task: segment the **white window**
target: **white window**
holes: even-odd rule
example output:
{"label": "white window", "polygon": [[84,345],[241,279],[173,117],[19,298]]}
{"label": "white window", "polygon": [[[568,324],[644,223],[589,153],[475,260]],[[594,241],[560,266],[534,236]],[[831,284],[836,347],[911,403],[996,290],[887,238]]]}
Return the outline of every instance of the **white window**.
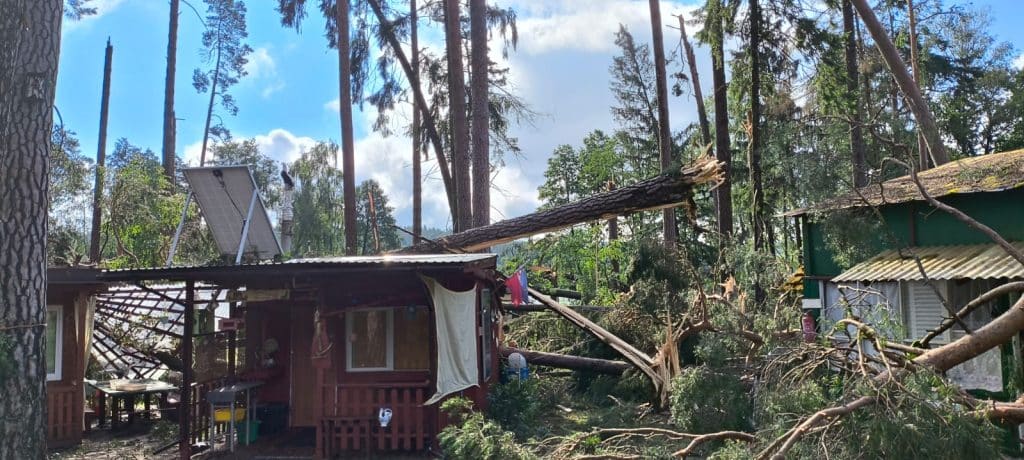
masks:
{"label": "white window", "polygon": [[[932,287],[925,282],[906,282],[908,299],[909,335],[912,340],[922,339],[931,331],[937,328],[948,314],[946,309],[941,300]],[[947,298],[946,283],[942,281],[933,281],[934,286]],[[949,341],[949,330],[935,338],[934,343],[945,343]]]}
{"label": "white window", "polygon": [[58,305],[48,305],[47,310],[45,333],[45,350],[47,377],[47,381],[56,381],[61,380],[63,341],[63,323],[62,306]]}

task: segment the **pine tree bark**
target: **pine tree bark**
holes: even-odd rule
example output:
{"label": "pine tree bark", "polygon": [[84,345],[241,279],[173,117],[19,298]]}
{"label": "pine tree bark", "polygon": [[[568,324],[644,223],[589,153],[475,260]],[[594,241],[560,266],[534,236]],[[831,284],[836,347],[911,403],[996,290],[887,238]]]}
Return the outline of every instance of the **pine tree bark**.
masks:
{"label": "pine tree bark", "polygon": [[354,148],[352,110],[351,73],[349,18],[349,0],[337,0],[336,5],[336,16],[338,35],[337,47],[339,56],[339,101],[342,143],[342,151],[344,216],[345,250],[347,255],[355,255],[357,251],[358,237],[354,161]]}
{"label": "pine tree bark", "polygon": [[[729,132],[728,103],[728,90],[725,73],[724,62],[724,35],[723,24],[724,18],[717,16],[708,18],[710,31],[713,35],[712,40],[715,122],[716,149],[715,153],[716,159],[722,163],[724,168],[723,179],[715,190],[718,208],[716,212],[718,231],[725,238],[731,237],[733,230],[733,215],[731,189],[731,156]],[[722,0],[712,0],[718,3]]]}
{"label": "pine tree bark", "polygon": [[163,125],[162,163],[165,175],[172,184],[174,183],[175,171],[176,125],[174,105],[176,64],[177,40],[179,13],[180,0],[170,0],[169,25],[166,64]]}
{"label": "pine tree bark", "polygon": [[0,86],[0,228],[0,359],[5,368],[0,387],[0,459],[43,459],[46,453],[47,418],[45,384],[46,369],[44,343],[46,312],[46,251],[48,187],[48,167],[51,144],[52,115],[60,46],[60,34],[63,4],[62,0],[0,0]]}
{"label": "pine tree bark", "polygon": [[864,118],[863,107],[860,98],[859,84],[860,76],[857,52],[857,41],[855,32],[856,20],[850,0],[842,0],[842,6],[846,78],[847,97],[852,99],[854,104],[849,125],[853,172],[853,183],[855,187],[860,188],[868,185],[866,150],[863,132],[863,122]]}
{"label": "pine tree bark", "polygon": [[467,119],[465,77],[463,62],[462,41],[460,21],[460,2],[456,0],[445,0],[445,18],[446,54],[448,70],[449,104],[449,113],[451,129],[452,167],[454,176],[457,208],[452,216],[454,232],[461,232],[471,228],[473,223],[470,172],[469,139],[469,129]]}
{"label": "pine tree bark", "polygon": [[[913,0],[907,0],[910,47],[910,54],[914,83],[920,90],[921,86],[921,78],[919,64],[919,56],[916,25],[916,13]],[[918,144],[918,164],[919,170],[925,170],[930,168],[929,159],[927,147],[923,135],[919,127],[917,136]]]}
{"label": "pine tree bark", "polygon": [[470,0],[471,68],[472,157],[472,171],[473,191],[472,195],[473,227],[490,225],[490,182],[489,125],[488,69],[489,64],[487,38],[488,34],[486,22],[487,6],[485,0]]}
{"label": "pine tree bark", "polygon": [[[764,200],[761,159],[761,114],[762,110],[760,98],[761,81],[760,38],[762,17],[758,0],[749,0],[750,29],[750,71],[751,75],[750,88],[750,117],[749,176],[753,193],[752,208],[753,240],[755,249],[763,251],[767,248],[766,241],[767,226],[764,216]],[[758,293],[762,294],[759,286]]]}
{"label": "pine tree bark", "polygon": [[695,101],[697,109],[699,125],[701,137],[701,141],[704,146],[711,146],[713,142],[711,136],[709,122],[703,97],[698,70],[696,64],[695,54],[686,33],[685,22],[683,15],[678,16],[682,44],[685,52],[689,70],[691,83],[693,88]]}
{"label": "pine tree bark", "polygon": [[[658,126],[659,156],[662,174],[669,170],[672,162],[672,146],[668,102],[667,74],[660,6],[660,0],[649,0],[649,4],[652,32],[652,43],[654,58],[657,97],[658,101]],[[663,212],[663,242],[667,248],[674,248],[678,240],[675,210],[667,207]]]}
{"label": "pine tree bark", "polygon": [[[412,127],[411,131],[413,142],[412,154],[413,194],[413,226],[412,230],[413,236],[413,244],[419,242],[422,235],[422,160],[421,153],[420,112],[415,101],[413,102]],[[410,42],[412,66],[412,73],[419,76],[418,18],[417,0],[410,0]]]}
{"label": "pine tree bark", "polygon": [[941,138],[938,127],[926,101],[909,73],[896,48],[883,26],[865,0],[850,0],[871,35],[912,111],[925,139],[932,163],[936,166],[949,162],[949,156]]}
{"label": "pine tree bark", "polygon": [[102,87],[101,105],[96,162],[96,166],[90,238],[90,261],[95,264],[100,262],[101,256],[100,240],[101,236],[102,210],[103,190],[105,186],[104,175],[109,104],[113,48],[108,37],[105,50],[104,73]]}

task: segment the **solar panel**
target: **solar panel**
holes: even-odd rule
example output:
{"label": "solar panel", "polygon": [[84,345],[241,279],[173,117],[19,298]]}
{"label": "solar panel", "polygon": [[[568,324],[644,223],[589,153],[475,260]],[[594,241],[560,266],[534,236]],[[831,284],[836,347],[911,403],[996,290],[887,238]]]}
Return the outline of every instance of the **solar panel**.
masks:
{"label": "solar panel", "polygon": [[[185,178],[191,187],[193,195],[222,255],[235,256],[238,252],[243,233],[246,233],[242,254],[253,254],[258,259],[270,259],[282,253],[281,247],[261,198],[258,193],[255,181],[247,165],[188,168],[183,169]],[[251,218],[247,232],[244,226],[251,207]]]}

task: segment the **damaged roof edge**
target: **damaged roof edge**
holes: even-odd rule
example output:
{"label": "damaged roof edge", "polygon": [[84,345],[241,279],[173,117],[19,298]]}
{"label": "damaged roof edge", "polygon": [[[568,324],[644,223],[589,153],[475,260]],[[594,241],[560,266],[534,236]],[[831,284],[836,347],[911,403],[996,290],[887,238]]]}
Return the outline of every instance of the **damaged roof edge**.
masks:
{"label": "damaged roof edge", "polygon": [[356,272],[360,271],[438,269],[467,268],[495,268],[497,255],[493,254],[449,254],[427,255],[388,255],[379,256],[326,257],[318,258],[294,259],[289,261],[231,265],[185,266],[103,270],[98,279],[106,281],[161,280],[181,281],[192,280],[201,280],[211,277],[230,277],[244,275],[257,275],[268,276],[300,273],[334,271]]}

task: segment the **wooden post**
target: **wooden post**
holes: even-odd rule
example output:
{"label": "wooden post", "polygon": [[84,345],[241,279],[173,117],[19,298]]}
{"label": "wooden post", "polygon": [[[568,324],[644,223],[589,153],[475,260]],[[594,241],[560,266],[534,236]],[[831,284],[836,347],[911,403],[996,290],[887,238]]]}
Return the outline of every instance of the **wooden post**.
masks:
{"label": "wooden post", "polygon": [[192,401],[191,388],[193,381],[193,362],[192,355],[193,351],[194,317],[195,289],[194,281],[188,280],[186,284],[184,311],[184,321],[182,337],[181,358],[183,364],[180,394],[181,394],[178,412],[179,416],[179,452],[181,460],[188,460],[191,455],[191,409]]}

